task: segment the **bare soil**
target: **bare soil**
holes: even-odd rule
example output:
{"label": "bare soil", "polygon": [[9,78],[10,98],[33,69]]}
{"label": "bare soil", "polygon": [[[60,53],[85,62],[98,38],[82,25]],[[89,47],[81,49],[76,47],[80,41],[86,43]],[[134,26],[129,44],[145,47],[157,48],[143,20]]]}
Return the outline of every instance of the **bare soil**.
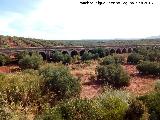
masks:
{"label": "bare soil", "polygon": [[91,61],[93,62],[89,65],[85,64],[80,64],[79,66],[75,66],[75,65],[70,66],[71,68],[71,73],[75,76],[81,79],[82,90],[80,96],[82,98],[87,98],[89,99],[99,95],[101,90],[101,86],[100,85],[93,82],[96,75],[95,74],[95,70],[98,64],[98,62],[96,61]]}
{"label": "bare soil", "polygon": [[125,65],[123,66],[126,71],[130,74],[131,80],[130,84],[127,88],[126,86],[126,90],[127,90],[135,94],[136,95],[143,95],[153,91],[154,89],[154,84],[157,79],[159,79],[159,77],[151,76],[147,76],[149,75],[145,76],[141,75],[137,72],[139,71],[137,70],[135,65]]}
{"label": "bare soil", "polygon": [[17,65],[10,65],[6,66],[0,66],[0,73],[11,73],[16,71],[20,69],[19,68]]}

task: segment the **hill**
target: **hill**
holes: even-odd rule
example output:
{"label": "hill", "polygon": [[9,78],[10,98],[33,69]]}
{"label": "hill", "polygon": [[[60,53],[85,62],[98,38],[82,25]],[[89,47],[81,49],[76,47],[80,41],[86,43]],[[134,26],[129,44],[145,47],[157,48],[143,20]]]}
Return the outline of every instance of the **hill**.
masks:
{"label": "hill", "polygon": [[160,44],[160,39],[148,39],[132,40],[100,40],[47,40],[31,38],[18,37],[14,36],[8,36],[0,35],[0,48],[8,48],[25,47],[45,47],[62,46],[89,46],[106,45],[128,45],[151,44]]}

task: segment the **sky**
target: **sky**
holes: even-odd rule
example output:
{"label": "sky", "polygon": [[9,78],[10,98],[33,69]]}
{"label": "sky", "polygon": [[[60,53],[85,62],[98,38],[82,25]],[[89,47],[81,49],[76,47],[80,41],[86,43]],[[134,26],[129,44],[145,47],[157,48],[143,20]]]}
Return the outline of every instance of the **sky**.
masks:
{"label": "sky", "polygon": [[[108,4],[109,0],[99,0],[101,2],[107,2],[104,4],[100,5],[96,3],[98,0],[90,0],[89,2],[94,2],[94,4],[82,4],[79,2],[84,2],[88,0],[0,0],[0,34],[3,35],[19,36],[24,37],[37,38],[53,40],[69,40],[92,39],[116,39],[120,38],[124,39],[137,38],[144,38],[152,36],[156,36],[160,35],[160,14],[159,16],[160,8],[160,0],[131,0],[131,1],[138,2],[144,1],[154,3],[152,4],[136,4],[132,5],[127,2],[127,5],[123,4],[118,5],[116,4]],[[125,0],[110,0],[113,1],[117,1],[123,3]],[[126,1],[130,2],[130,0],[126,0]]]}

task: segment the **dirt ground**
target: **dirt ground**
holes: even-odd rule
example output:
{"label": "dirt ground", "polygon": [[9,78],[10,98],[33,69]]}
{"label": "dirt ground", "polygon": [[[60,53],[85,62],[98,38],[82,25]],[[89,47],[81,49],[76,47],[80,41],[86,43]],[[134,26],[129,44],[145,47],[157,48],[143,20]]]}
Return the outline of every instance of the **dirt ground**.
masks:
{"label": "dirt ground", "polygon": [[101,86],[92,82],[94,80],[95,74],[95,70],[98,64],[98,62],[96,61],[91,61],[93,62],[89,65],[85,64],[81,64],[76,66],[77,65],[72,65],[70,66],[71,70],[71,73],[76,77],[80,78],[81,80],[82,90],[80,96],[82,98],[92,98],[99,95],[97,94],[100,94]]}
{"label": "dirt ground", "polygon": [[11,73],[16,71],[20,68],[16,65],[9,65],[7,66],[0,66],[0,73]]}
{"label": "dirt ground", "polygon": [[143,76],[138,74],[138,70],[137,70],[135,65],[125,65],[123,66],[124,68],[128,73],[129,74],[130,74],[131,79],[130,84],[127,88],[126,86],[126,90],[127,90],[135,94],[136,95],[143,95],[148,93],[154,90],[154,84],[157,79],[159,79],[158,77],[148,76]]}

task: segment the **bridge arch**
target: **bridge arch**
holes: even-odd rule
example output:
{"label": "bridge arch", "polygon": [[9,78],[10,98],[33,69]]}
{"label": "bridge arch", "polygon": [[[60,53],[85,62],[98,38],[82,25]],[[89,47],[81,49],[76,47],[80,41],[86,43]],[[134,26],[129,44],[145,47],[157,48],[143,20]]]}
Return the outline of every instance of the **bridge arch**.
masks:
{"label": "bridge arch", "polygon": [[116,52],[115,49],[111,48],[113,49],[110,49],[110,54],[112,54]]}
{"label": "bridge arch", "polygon": [[134,50],[132,48],[128,48],[128,53],[130,53]]}
{"label": "bridge arch", "polygon": [[116,51],[117,54],[121,54],[122,52],[120,48],[119,47]]}
{"label": "bridge arch", "polygon": [[80,52],[80,56],[82,56],[84,54],[85,50],[81,50]]}
{"label": "bridge arch", "polygon": [[122,51],[122,53],[127,53],[127,52],[126,48],[123,48]]}
{"label": "bridge arch", "polygon": [[74,50],[72,51],[71,52],[71,57],[73,57],[77,55],[78,55],[78,51]]}
{"label": "bridge arch", "polygon": [[93,53],[94,51],[95,50],[92,49],[88,50],[88,52]]}
{"label": "bridge arch", "polygon": [[39,52],[39,53],[43,58],[43,60],[47,60],[47,56],[45,52]]}
{"label": "bridge arch", "polygon": [[135,52],[138,52],[138,49],[137,48],[133,48],[134,53]]}
{"label": "bridge arch", "polygon": [[108,49],[105,49],[105,55],[108,56],[110,52],[109,51]]}
{"label": "bridge arch", "polygon": [[68,54],[69,56],[69,52],[67,51],[62,51],[62,54],[65,54],[63,55]]}

